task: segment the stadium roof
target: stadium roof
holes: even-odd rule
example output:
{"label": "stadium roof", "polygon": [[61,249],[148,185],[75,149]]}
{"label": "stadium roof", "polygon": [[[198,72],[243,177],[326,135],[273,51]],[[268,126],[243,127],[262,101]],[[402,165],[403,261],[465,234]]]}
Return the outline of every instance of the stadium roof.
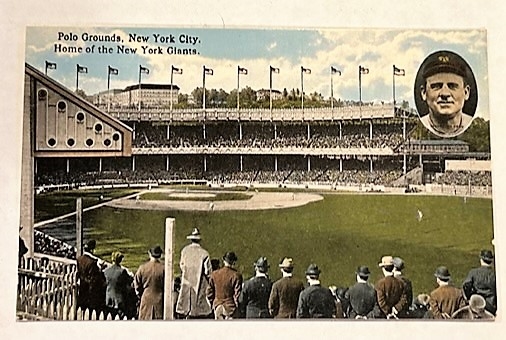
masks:
{"label": "stadium roof", "polygon": [[410,142],[411,144],[430,145],[468,145],[468,143],[464,141],[458,140],[444,140],[440,139],[442,140],[411,140]]}
{"label": "stadium roof", "polygon": [[180,90],[179,86],[175,85],[165,84],[148,84],[143,83],[141,84],[137,84],[128,86],[123,90],[125,91],[129,91],[134,90],[139,88],[139,85],[142,89],[159,90],[169,90],[173,89]]}

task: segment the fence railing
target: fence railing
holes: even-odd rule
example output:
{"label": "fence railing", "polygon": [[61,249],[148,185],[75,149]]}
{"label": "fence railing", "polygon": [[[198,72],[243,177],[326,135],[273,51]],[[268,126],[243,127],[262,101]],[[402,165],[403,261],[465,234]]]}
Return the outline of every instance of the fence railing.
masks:
{"label": "fence railing", "polygon": [[18,271],[18,278],[16,314],[18,320],[121,320],[120,316],[112,312],[91,310],[87,309],[84,310],[77,306],[77,267],[75,263],[65,263],[52,260],[45,258],[22,258],[19,264]]}

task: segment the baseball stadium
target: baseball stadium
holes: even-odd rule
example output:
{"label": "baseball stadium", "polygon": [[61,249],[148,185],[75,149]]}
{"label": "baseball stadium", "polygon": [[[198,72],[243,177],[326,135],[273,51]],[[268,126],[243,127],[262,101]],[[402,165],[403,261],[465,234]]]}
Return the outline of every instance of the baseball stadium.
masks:
{"label": "baseball stadium", "polygon": [[[185,107],[177,100],[182,98],[176,85],[140,84],[143,67],[139,66],[139,83],[113,93],[109,90],[94,96],[83,96],[60,83],[46,74],[27,62],[25,66],[21,226],[20,235],[27,247],[27,255],[20,257],[17,313],[18,319],[76,319],[76,258],[82,254],[84,243],[96,240],[95,256],[109,262],[113,252],[119,251],[125,256],[122,264],[133,275],[148,258],[148,250],[159,244],[170,261],[170,279],[180,276],[180,251],[188,243],[187,235],[196,227],[202,235],[202,245],[214,260],[233,250],[237,256],[236,269],[247,279],[255,275],[254,264],[259,257],[266,257],[270,264],[269,276],[273,282],[281,277],[277,266],[286,256],[294,259],[294,275],[302,279],[309,264],[317,264],[321,271],[320,281],[324,286],[349,287],[355,283],[357,266],[369,266],[372,284],[382,277],[380,263],[386,255],[401,257],[406,265],[402,273],[412,281],[414,296],[428,294],[437,287],[434,272],[440,266],[446,266],[451,273],[451,281],[460,288],[470,269],[478,265],[481,249],[493,249],[493,229],[491,163],[487,121],[478,117],[464,134],[457,138],[443,139],[432,136],[421,124],[417,111],[398,101],[326,100],[307,95],[303,91],[285,106],[282,91],[266,90],[267,96],[249,104],[239,91],[226,103],[217,96],[218,90],[199,88],[203,98],[193,98],[196,104]],[[36,282],[63,277],[66,293],[48,294],[50,301],[37,296]],[[167,238],[167,218],[173,219],[172,234]],[[402,76],[394,64],[391,77]],[[203,74],[213,74],[204,65]],[[237,77],[245,70],[238,66]],[[271,65],[270,77],[277,72]],[[330,76],[338,73],[331,67]],[[301,67],[301,76],[308,70]]]}

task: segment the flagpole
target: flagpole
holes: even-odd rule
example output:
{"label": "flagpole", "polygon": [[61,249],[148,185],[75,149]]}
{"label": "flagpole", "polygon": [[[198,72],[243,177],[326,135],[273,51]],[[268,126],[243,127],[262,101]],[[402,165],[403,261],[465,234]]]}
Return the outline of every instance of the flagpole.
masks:
{"label": "flagpole", "polygon": [[205,114],[206,106],[206,100],[205,79],[206,68],[204,64],[203,69],[203,109]]}
{"label": "flagpole", "polygon": [[270,104],[270,112],[272,118],[272,72],[273,70],[271,65],[270,67],[270,90],[269,94]]}
{"label": "flagpole", "polygon": [[361,115],[362,100],[361,91],[361,72],[362,68],[359,64],[359,103],[360,117]]}
{"label": "flagpole", "polygon": [[142,95],[141,88],[141,73],[142,67],[143,66],[139,65],[139,75],[138,79],[139,85],[139,98],[138,109],[140,112],[141,108]]}
{"label": "flagpole", "polygon": [[332,67],[331,65],[331,69],[330,73],[331,77],[330,78],[331,82],[330,86],[331,96],[331,108],[332,116],[333,118],[334,106],[334,102],[333,104],[334,99],[333,92],[333,72]]}
{"label": "flagpole", "polygon": [[239,96],[240,82],[240,67],[238,64],[237,73],[237,112],[239,115],[240,106],[239,102],[240,100]]}
{"label": "flagpole", "polygon": [[302,65],[301,68],[301,104],[302,114],[304,118],[304,92],[303,81],[303,77],[304,69]]}
{"label": "flagpole", "polygon": [[395,112],[396,99],[395,92],[395,70],[396,68],[394,64],[393,66],[393,71],[392,75],[393,79],[393,98],[394,114]]}
{"label": "flagpole", "polygon": [[48,64],[47,59],[45,62],[45,74],[47,77]]}
{"label": "flagpole", "polygon": [[79,64],[76,64],[76,92],[78,91],[79,75]]}
{"label": "flagpole", "polygon": [[171,66],[171,70],[170,85],[170,111],[172,114],[173,108],[173,74],[174,68],[172,64]]}
{"label": "flagpole", "polygon": [[111,97],[110,94],[110,75],[111,69],[110,71],[110,66],[108,66],[108,72],[107,85],[108,101],[107,111],[109,114],[110,108]]}

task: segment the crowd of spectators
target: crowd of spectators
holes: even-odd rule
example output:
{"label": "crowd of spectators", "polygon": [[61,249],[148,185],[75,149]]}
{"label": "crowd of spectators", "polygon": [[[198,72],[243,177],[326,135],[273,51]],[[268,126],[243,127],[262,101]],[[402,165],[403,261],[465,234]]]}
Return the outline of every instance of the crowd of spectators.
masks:
{"label": "crowd of spectators", "polygon": [[437,184],[454,185],[460,185],[485,186],[492,186],[492,177],[491,172],[487,171],[472,172],[470,171],[445,171],[437,180]]}
{"label": "crowd of spectators", "polygon": [[34,251],[38,253],[55,256],[72,259],[76,259],[76,248],[60,240],[50,236],[38,230],[34,230]]}

